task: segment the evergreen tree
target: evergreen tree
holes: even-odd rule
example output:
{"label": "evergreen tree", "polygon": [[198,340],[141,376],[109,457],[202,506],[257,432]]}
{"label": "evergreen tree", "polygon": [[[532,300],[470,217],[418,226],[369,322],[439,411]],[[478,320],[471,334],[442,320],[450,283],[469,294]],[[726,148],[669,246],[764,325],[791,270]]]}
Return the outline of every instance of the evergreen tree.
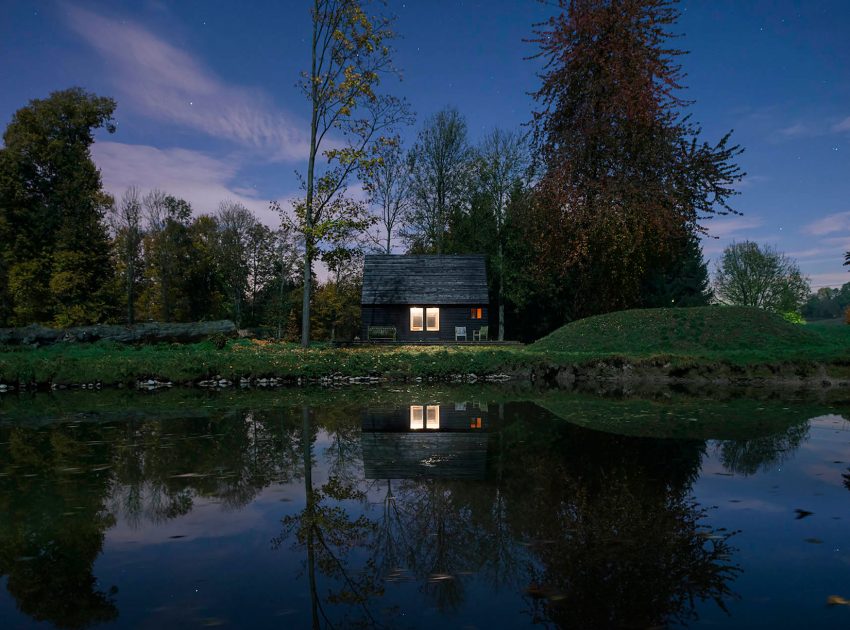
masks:
{"label": "evergreen tree", "polygon": [[642,307],[681,307],[704,306],[709,304],[712,294],[707,264],[703,257],[698,237],[692,233],[681,246],[680,251],[675,254],[669,264],[648,274],[642,293]]}
{"label": "evergreen tree", "polygon": [[19,325],[35,322],[50,322],[62,326],[100,321],[109,315],[115,303],[110,243],[103,216],[113,201],[102,190],[100,174],[92,160],[90,152],[94,130],[102,127],[111,133],[115,129],[112,116],[116,105],[114,100],[88,93],[78,87],[52,93],[47,99],[35,99],[15,113],[4,134],[4,146],[0,151],[0,255],[4,259],[0,269],[5,275],[0,285],[5,291],[0,315]]}

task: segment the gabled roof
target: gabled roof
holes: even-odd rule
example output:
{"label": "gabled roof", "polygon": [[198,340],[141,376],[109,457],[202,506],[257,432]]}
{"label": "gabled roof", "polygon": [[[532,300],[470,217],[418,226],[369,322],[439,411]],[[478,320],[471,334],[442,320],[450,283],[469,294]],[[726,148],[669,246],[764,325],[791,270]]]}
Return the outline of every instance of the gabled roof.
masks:
{"label": "gabled roof", "polygon": [[365,260],[361,303],[365,305],[387,304],[485,304],[489,302],[485,260],[484,255],[366,255]]}

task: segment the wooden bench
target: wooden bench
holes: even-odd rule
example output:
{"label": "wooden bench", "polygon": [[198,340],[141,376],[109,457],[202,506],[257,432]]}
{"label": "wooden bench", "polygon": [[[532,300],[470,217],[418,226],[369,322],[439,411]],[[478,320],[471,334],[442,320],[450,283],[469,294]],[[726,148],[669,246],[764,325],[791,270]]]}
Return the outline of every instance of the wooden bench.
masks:
{"label": "wooden bench", "polygon": [[368,340],[385,340],[396,341],[396,328],[392,326],[368,326]]}

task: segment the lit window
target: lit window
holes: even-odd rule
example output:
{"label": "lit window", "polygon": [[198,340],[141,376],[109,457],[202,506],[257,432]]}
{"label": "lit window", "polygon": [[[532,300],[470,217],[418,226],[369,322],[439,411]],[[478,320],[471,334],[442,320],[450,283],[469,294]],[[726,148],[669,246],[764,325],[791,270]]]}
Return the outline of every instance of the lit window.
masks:
{"label": "lit window", "polygon": [[440,406],[426,406],[426,429],[440,429]]}
{"label": "lit window", "polygon": [[426,308],[426,330],[431,331],[439,331],[439,308]]}
{"label": "lit window", "polygon": [[472,429],[481,429],[482,427],[482,418],[480,417],[476,417],[471,420],[470,427]]}
{"label": "lit window", "polygon": [[483,308],[480,307],[476,307],[471,309],[471,319],[477,319],[479,320],[483,318]]}
{"label": "lit window", "polygon": [[410,310],[410,331],[423,331],[423,313],[424,309],[419,307],[411,307]]}
{"label": "lit window", "polygon": [[424,428],[424,406],[410,406],[410,430],[420,430]]}

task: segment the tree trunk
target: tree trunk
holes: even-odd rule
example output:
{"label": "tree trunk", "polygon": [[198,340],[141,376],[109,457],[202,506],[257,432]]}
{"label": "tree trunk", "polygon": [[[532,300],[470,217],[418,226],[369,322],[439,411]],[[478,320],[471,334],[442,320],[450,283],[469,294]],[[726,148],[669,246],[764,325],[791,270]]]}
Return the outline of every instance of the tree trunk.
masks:
{"label": "tree trunk", "polygon": [[312,451],[310,417],[309,407],[305,406],[302,409],[302,447],[304,466],[305,497],[306,503],[305,510],[308,515],[308,531],[306,543],[307,551],[308,577],[309,581],[311,604],[312,628],[319,628],[318,605],[318,597],[315,570],[315,534],[314,530],[316,526],[314,521],[315,503],[315,496],[312,483]]}
{"label": "tree trunk", "polygon": [[499,278],[498,301],[498,341],[504,341],[504,289],[503,291],[504,282],[503,249],[501,239],[498,246],[499,268]]}
{"label": "tree trunk", "polygon": [[313,197],[315,161],[317,151],[316,142],[318,119],[318,93],[315,79],[317,59],[317,31],[319,15],[318,1],[314,2],[313,33],[311,51],[311,108],[310,151],[308,159],[307,184],[305,206],[305,242],[302,311],[302,333],[301,346],[305,348],[309,347],[310,339],[310,300],[311,296],[312,248],[312,238],[310,233],[313,225]]}
{"label": "tree trunk", "polygon": [[135,275],[134,264],[132,261],[128,261],[127,272],[127,316],[128,324],[131,325],[135,324],[134,317],[134,279]]}

